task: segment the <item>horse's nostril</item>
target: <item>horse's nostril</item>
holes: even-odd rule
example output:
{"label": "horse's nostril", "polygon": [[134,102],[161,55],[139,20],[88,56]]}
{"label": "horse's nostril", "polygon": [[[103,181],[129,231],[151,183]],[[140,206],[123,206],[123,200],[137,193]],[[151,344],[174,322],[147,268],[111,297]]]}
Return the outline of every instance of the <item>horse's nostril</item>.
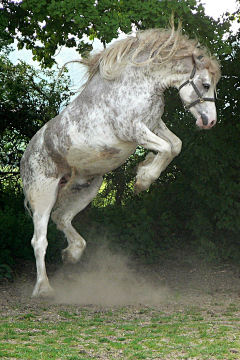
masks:
{"label": "horse's nostril", "polygon": [[203,125],[207,126],[208,124],[208,119],[207,115],[206,115],[202,113],[200,113],[201,115],[202,120],[203,124]]}
{"label": "horse's nostril", "polygon": [[214,126],[216,124],[216,120],[212,120],[210,123],[210,126]]}

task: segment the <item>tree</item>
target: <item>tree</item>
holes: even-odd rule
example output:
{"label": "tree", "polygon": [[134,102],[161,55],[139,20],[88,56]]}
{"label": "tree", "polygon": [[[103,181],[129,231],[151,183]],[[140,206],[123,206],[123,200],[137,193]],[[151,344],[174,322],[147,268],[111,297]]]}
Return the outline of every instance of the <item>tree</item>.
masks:
{"label": "tree", "polygon": [[197,0],[180,1],[176,0],[104,0],[98,1],[92,0],[26,0],[18,2],[2,0],[2,9],[0,17],[0,37],[9,43],[17,37],[19,49],[25,47],[32,50],[35,59],[48,66],[52,66],[55,61],[54,56],[60,46],[76,47],[81,54],[92,49],[92,45],[82,40],[85,34],[91,41],[97,38],[105,45],[118,35],[118,29],[126,33],[130,32],[133,24],[139,29],[154,27],[166,27],[173,11],[176,15],[176,24],[179,18],[183,20],[183,28],[192,36],[198,36],[213,51],[220,51],[223,34],[228,28],[229,22],[220,23],[206,16],[202,4]]}
{"label": "tree", "polygon": [[[130,193],[131,181],[135,159],[131,158],[119,169],[107,176],[108,184],[102,192],[105,200],[109,193],[115,197],[115,203],[110,199],[111,206],[107,207],[107,201],[100,198],[95,201],[95,205],[102,204],[102,208],[95,206],[91,212],[98,222],[97,231],[104,222],[108,228],[116,232],[116,237],[128,248],[141,249],[141,256],[147,253],[157,253],[157,249],[173,243],[172,238],[180,238],[187,244],[190,238],[195,239],[206,253],[216,248],[220,257],[231,258],[240,258],[239,243],[239,153],[239,75],[240,71],[239,54],[240,35],[227,37],[231,23],[235,17],[239,19],[239,12],[232,15],[226,14],[222,22],[205,16],[204,9],[200,2],[195,0],[184,1],[172,0],[60,0],[25,0],[18,2],[3,0],[0,15],[0,31],[1,47],[10,44],[16,37],[20,48],[24,46],[33,51],[34,58],[44,65],[53,66],[55,53],[63,45],[68,47],[77,46],[79,52],[84,56],[84,52],[91,49],[91,43],[82,41],[85,34],[91,42],[97,37],[105,45],[118,35],[118,29],[129,32],[133,23],[138,29],[154,27],[166,27],[173,10],[176,18],[182,18],[184,30],[191,36],[197,36],[202,44],[207,46],[222,62],[222,79],[219,84],[218,97],[224,100],[218,102],[218,124],[210,132],[195,132],[193,117],[185,112],[176,92],[172,89],[168,92],[164,120],[170,129],[183,140],[183,150],[147,193],[141,194],[135,201]],[[46,121],[59,110],[54,105],[55,99],[51,102],[37,90],[44,79],[32,82],[31,76],[10,82],[6,81],[5,97],[0,98],[4,116],[8,121],[1,119],[4,129],[3,136],[10,141],[4,143],[5,149],[21,136],[29,137]],[[46,83],[40,90],[44,93],[51,94]],[[33,100],[41,96],[37,108]],[[15,98],[14,92],[6,89],[16,89],[19,95]],[[138,160],[145,154],[140,152],[135,155]],[[14,105],[9,108],[9,97]],[[27,87],[32,95],[27,96]],[[27,110],[22,113],[22,105]],[[20,150],[19,144],[15,147]],[[9,75],[11,79],[11,69]]]}
{"label": "tree", "polygon": [[9,59],[7,53],[0,55],[0,81],[2,85],[0,91],[0,150],[1,184],[0,192],[13,181],[14,188],[17,188],[19,173],[19,162],[27,143],[36,132],[41,127],[48,121],[59,113],[60,107],[68,103],[70,94],[69,87],[69,81],[63,73],[58,79],[58,72],[47,70],[37,70],[22,61],[14,66]]}

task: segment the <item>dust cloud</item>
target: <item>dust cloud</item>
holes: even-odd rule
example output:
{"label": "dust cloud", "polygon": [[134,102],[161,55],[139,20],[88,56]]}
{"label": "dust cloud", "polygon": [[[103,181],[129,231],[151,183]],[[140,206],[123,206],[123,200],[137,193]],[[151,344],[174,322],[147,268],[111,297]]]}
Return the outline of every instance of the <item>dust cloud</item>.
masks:
{"label": "dust cloud", "polygon": [[88,261],[84,262],[72,271],[63,268],[58,274],[55,274],[51,281],[55,290],[55,297],[54,301],[58,303],[70,304],[108,306],[121,306],[141,304],[148,305],[158,305],[168,297],[168,289],[163,285],[159,287],[159,281],[153,280],[150,273],[144,274],[143,270],[136,269],[135,265],[130,259],[125,256],[113,253],[104,246],[97,250]]}

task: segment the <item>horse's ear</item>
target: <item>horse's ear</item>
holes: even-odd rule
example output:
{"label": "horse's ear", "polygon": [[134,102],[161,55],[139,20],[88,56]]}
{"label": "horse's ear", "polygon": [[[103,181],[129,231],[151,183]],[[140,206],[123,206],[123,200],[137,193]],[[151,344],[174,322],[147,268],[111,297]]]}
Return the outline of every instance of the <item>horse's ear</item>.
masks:
{"label": "horse's ear", "polygon": [[192,55],[193,62],[195,66],[199,69],[204,69],[205,67],[205,63],[203,57],[203,56],[196,55],[194,52]]}

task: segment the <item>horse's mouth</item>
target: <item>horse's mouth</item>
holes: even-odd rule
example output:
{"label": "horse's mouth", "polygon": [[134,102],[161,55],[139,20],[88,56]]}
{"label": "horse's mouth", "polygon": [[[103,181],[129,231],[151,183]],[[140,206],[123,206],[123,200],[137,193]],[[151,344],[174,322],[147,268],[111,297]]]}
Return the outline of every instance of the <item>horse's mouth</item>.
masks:
{"label": "horse's mouth", "polygon": [[190,109],[190,111],[195,118],[196,120],[196,125],[201,129],[209,130],[210,129],[215,125],[217,121],[213,114],[212,116],[209,116],[205,114],[204,113],[199,111],[195,108]]}
{"label": "horse's mouth", "polygon": [[214,119],[209,119],[206,115],[201,113],[196,122],[196,124],[199,128],[207,130],[211,129],[216,123],[217,121]]}

